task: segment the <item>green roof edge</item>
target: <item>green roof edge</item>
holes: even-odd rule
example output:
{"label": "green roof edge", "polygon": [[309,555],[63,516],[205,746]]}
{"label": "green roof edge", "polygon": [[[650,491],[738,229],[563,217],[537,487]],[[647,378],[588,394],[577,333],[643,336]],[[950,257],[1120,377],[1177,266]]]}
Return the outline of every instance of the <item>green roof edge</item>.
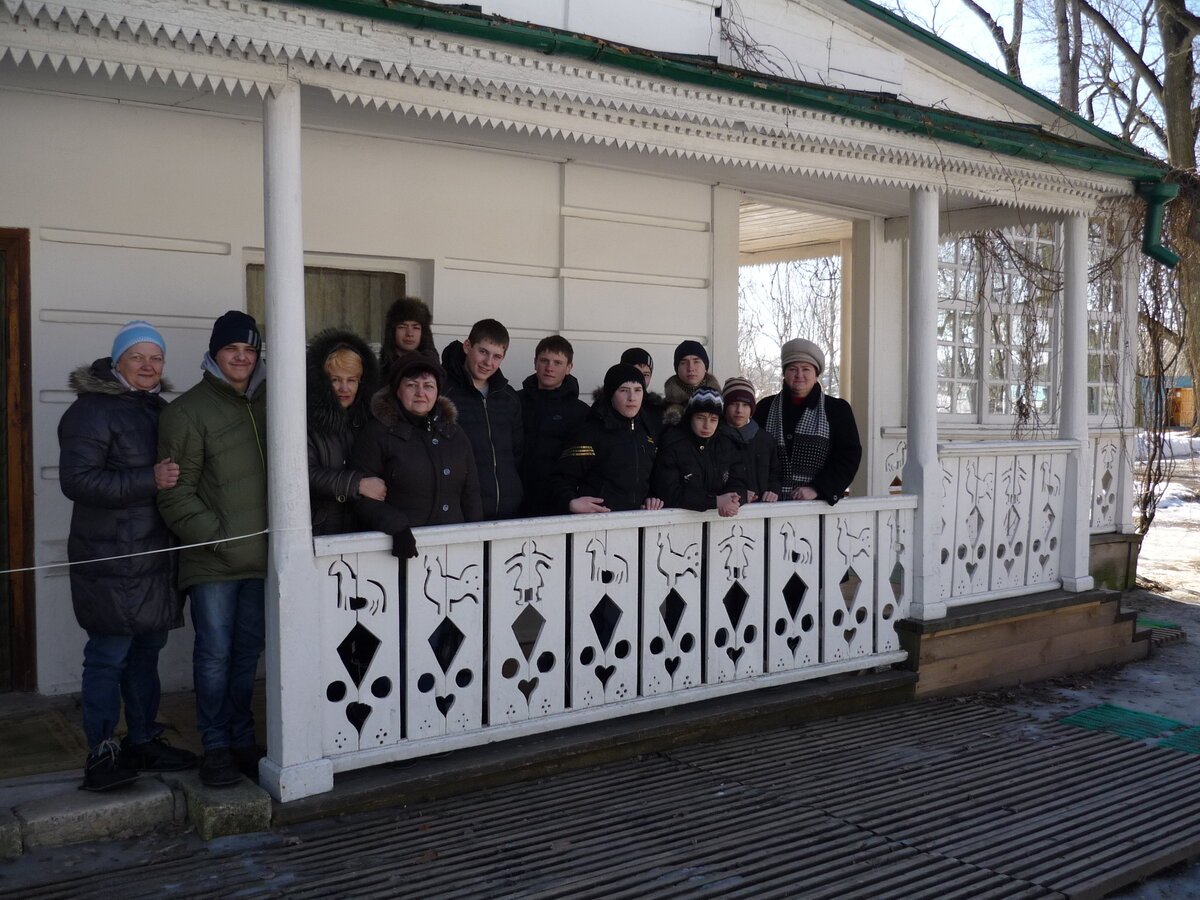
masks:
{"label": "green roof edge", "polygon": [[[1009,156],[1040,161],[1137,180],[1160,180],[1167,170],[1166,165],[1099,129],[1115,145],[1110,153],[1018,124],[1008,125],[908,103],[877,94],[825,88],[723,66],[701,64],[694,61],[529,23],[518,23],[492,15],[426,5],[416,0],[299,0],[289,2],[393,22],[416,28],[428,28],[602,63],[695,85],[744,94],[847,116],[889,128],[992,151]],[[1058,109],[1052,102],[966,54],[957,53],[1010,85]],[[931,34],[907,23],[915,31],[950,47]],[[898,23],[906,21],[887,13]],[[867,3],[880,13],[887,11]],[[846,0],[857,5],[864,0]]]}

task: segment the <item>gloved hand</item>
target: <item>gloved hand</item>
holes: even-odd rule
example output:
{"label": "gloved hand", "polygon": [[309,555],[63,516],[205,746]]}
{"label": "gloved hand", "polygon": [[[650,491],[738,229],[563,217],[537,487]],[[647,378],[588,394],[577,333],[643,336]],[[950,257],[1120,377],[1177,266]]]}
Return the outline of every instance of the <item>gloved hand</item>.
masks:
{"label": "gloved hand", "polygon": [[394,533],[393,538],[392,555],[399,559],[408,559],[415,558],[418,554],[415,538],[410,528],[404,527],[403,529]]}

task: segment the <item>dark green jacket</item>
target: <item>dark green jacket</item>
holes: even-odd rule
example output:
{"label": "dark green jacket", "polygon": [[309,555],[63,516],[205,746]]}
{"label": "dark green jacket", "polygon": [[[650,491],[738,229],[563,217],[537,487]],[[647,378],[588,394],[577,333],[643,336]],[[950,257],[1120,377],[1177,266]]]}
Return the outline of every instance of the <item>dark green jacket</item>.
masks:
{"label": "dark green jacket", "polygon": [[157,493],[157,504],[164,520],[183,545],[221,540],[219,544],[180,550],[179,585],[182,590],[200,583],[265,578],[267,565],[267,539],[265,534],[234,541],[225,539],[263,531],[267,526],[266,433],[266,384],[263,378],[252,379],[249,395],[243,395],[224,380],[205,370],[201,381],[167,406],[159,422],[158,459],[171,458],[181,467],[177,486]]}

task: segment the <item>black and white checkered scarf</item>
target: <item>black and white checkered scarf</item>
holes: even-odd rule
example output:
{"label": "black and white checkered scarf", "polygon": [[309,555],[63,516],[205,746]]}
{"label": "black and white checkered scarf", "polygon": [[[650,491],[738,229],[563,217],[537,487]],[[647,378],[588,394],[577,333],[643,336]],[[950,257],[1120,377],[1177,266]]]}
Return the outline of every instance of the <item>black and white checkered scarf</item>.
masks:
{"label": "black and white checkered scarf", "polygon": [[783,489],[786,496],[799,487],[808,485],[827,460],[830,446],[830,431],[825,409],[825,394],[821,393],[818,402],[806,407],[801,414],[791,435],[783,435],[783,404],[792,402],[786,391],[782,391],[771,406],[767,420],[767,432],[777,441],[783,463]]}

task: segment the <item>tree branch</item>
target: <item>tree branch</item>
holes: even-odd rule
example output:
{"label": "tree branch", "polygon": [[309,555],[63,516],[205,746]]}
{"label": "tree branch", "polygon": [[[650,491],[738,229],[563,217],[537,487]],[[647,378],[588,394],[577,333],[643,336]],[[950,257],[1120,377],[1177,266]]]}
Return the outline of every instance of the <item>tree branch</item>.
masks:
{"label": "tree branch", "polygon": [[1143,58],[1128,42],[1104,15],[1086,0],[1079,0],[1080,9],[1113,43],[1136,71],[1148,82],[1151,92],[1159,103],[1163,104],[1163,86],[1156,73],[1148,66]]}

